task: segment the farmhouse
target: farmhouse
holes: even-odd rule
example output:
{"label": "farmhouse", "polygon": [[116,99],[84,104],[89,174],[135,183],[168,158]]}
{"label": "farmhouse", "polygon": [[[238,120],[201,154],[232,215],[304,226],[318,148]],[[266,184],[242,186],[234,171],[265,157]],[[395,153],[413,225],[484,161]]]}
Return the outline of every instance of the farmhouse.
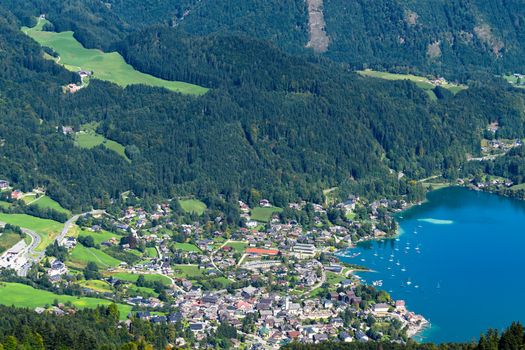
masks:
{"label": "farmhouse", "polygon": [[9,182],[5,180],[0,180],[0,189],[5,189],[9,187]]}
{"label": "farmhouse", "polygon": [[67,91],[71,93],[75,93],[79,91],[81,87],[75,84],[68,84],[66,88],[66,92]]}

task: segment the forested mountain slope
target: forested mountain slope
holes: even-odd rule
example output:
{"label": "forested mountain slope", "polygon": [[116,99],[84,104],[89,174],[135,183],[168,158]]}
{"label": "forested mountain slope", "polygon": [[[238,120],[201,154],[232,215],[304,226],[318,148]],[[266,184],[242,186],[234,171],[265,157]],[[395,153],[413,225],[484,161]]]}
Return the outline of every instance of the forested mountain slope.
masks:
{"label": "forested mountain slope", "polygon": [[[325,57],[348,63],[353,67],[371,66],[376,68],[402,71],[408,69],[426,73],[444,74],[452,78],[463,78],[479,70],[499,73],[505,71],[525,71],[524,55],[525,49],[521,44],[525,38],[525,10],[521,0],[426,0],[422,1],[406,0],[351,1],[343,0],[324,0],[323,13],[330,42]],[[178,25],[187,32],[198,34],[220,33],[241,31],[250,36],[271,41],[275,44],[291,52],[309,51],[304,49],[308,41],[308,15],[305,2],[298,0],[276,1],[261,1],[253,0],[232,6],[230,1],[177,2],[184,10]],[[130,10],[136,6],[134,0],[119,0],[121,6],[113,7],[114,13],[125,19],[135,19]],[[157,6],[163,6],[167,13],[173,13],[166,3],[158,2]]]}
{"label": "forested mountain slope", "polygon": [[[238,198],[247,198],[254,190],[281,205],[298,198],[320,200],[321,189],[337,185],[373,197],[380,194],[422,196],[415,185],[396,178],[400,170],[412,180],[438,172],[453,175],[465,158],[466,153],[477,154],[481,133],[488,122],[499,120],[501,134],[514,137],[524,135],[523,95],[504,86],[473,83],[469,89],[454,95],[438,89],[439,100],[431,101],[425,92],[408,82],[388,82],[360,77],[344,67],[321,58],[287,55],[270,42],[226,32],[195,37],[164,25],[146,26],[133,34],[115,30],[121,22],[110,12],[111,6],[89,12],[96,2],[67,2],[69,13],[85,14],[88,20],[74,22],[86,31],[96,22],[101,27],[93,33],[92,45],[100,41],[105,31],[116,33],[112,44],[139,70],[164,78],[205,84],[213,89],[202,97],[191,97],[144,86],[131,86],[125,89],[95,80],[75,95],[63,94],[62,86],[78,78],[43,58],[43,49],[19,31],[20,25],[48,7],[43,2],[37,10],[3,0],[5,6],[16,10],[16,16],[6,11],[0,27],[4,53],[0,81],[2,85],[4,117],[0,123],[0,138],[6,140],[0,150],[0,175],[26,190],[38,185],[47,187],[50,195],[68,208],[78,209],[94,204],[99,206],[122,191],[131,190],[142,196],[166,196],[192,194],[204,199],[226,194],[233,207]],[[100,146],[89,150],[75,147],[71,136],[60,133],[60,126],[71,125],[77,130],[87,122],[99,122],[98,132],[124,145],[131,162]],[[54,2],[49,14],[55,26],[67,26],[69,15],[60,12],[62,2]],[[101,18],[117,20],[106,24]]]}
{"label": "forested mountain slope", "polygon": [[[348,63],[354,68],[371,67],[390,70],[438,74],[457,79],[472,77],[481,72],[500,73],[509,71],[516,72],[525,71],[524,55],[525,49],[521,44],[525,38],[525,12],[522,2],[518,0],[386,0],[368,1],[324,0],[323,13],[330,42],[327,51],[322,55],[337,61]],[[253,0],[232,3],[231,1],[191,0],[166,1],[156,0],[143,1],[131,0],[84,1],[32,0],[21,3],[11,0],[1,0],[3,4],[12,10],[27,23],[36,10],[47,14],[59,30],[73,30],[77,38],[88,47],[108,48],[131,32],[157,23],[197,35],[239,33],[259,39],[268,40],[287,51],[294,53],[311,54],[310,50],[305,48],[308,41],[308,10],[304,0],[269,1]]]}

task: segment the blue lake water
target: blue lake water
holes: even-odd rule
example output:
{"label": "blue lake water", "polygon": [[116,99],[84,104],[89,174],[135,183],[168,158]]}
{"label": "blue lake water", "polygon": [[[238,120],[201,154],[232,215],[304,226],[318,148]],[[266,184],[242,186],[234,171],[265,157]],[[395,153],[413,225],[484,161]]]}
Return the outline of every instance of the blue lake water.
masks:
{"label": "blue lake water", "polygon": [[359,244],[351,253],[360,252],[359,257],[340,259],[346,262],[367,266],[376,272],[360,274],[368,282],[383,280],[382,289],[389,291],[394,299],[404,299],[409,309],[421,314],[433,325],[421,334],[420,341],[442,342],[457,341],[468,341],[479,338],[480,333],[490,328],[502,329],[514,321],[525,321],[525,202],[455,187],[429,193],[427,202],[401,213],[398,218],[402,233],[399,238]]}

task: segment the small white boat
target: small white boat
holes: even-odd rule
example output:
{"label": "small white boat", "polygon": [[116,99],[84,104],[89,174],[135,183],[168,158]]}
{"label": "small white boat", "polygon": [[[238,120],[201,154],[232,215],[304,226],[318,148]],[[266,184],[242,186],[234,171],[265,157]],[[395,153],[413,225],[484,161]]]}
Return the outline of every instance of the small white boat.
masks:
{"label": "small white boat", "polygon": [[411,285],[412,283],[410,280],[406,282],[407,285]]}
{"label": "small white boat", "polygon": [[401,265],[400,264],[399,259],[396,263],[397,266]]}
{"label": "small white boat", "polygon": [[403,267],[401,270],[402,272],[406,272],[406,268]]}

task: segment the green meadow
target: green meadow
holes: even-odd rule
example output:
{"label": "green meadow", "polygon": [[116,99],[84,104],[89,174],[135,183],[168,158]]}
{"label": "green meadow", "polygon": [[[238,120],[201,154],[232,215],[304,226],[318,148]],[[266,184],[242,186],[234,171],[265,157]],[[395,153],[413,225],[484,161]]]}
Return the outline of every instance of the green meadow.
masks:
{"label": "green meadow", "polygon": [[42,31],[43,25],[49,21],[39,19],[37,24],[34,28],[22,27],[22,31],[43,46],[53,49],[60,57],[59,63],[69,70],[76,71],[81,70],[94,71],[93,78],[108,81],[124,87],[134,84],[140,84],[163,88],[182,93],[200,95],[207,92],[206,88],[184,82],[164,80],[135,70],[131,65],[127,64],[121,55],[116,52],[105,53],[97,49],[86,49],[74,37],[72,31],[60,32],[61,33]]}
{"label": "green meadow", "polygon": [[197,277],[202,277],[204,276],[202,270],[196,265],[190,265],[178,264],[173,266],[174,271],[174,275],[177,277],[182,277],[190,279]]}
{"label": "green meadow", "polygon": [[[369,69],[365,69],[367,70],[357,71],[358,74],[364,76],[388,80],[409,80],[415,83],[419,87],[424,90],[428,93],[431,99],[436,99],[436,97],[432,90],[435,88],[435,85],[427,78],[410,74],[400,74],[385,72],[376,71]],[[448,83],[441,86],[455,94],[459,92],[468,88],[466,85]]]}
{"label": "green meadow", "polygon": [[202,215],[206,209],[206,204],[198,200],[194,199],[180,199],[179,203],[182,209],[186,212],[191,212],[195,213],[199,215]]}
{"label": "green meadow", "polygon": [[[124,272],[118,272],[110,275],[112,276],[123,281],[126,281],[134,283],[136,282],[140,275],[141,274],[136,274]],[[171,280],[167,277],[159,274],[143,274],[144,277],[146,281],[159,281],[163,283],[165,285],[169,285],[171,284]]]}
{"label": "green meadow", "polygon": [[174,246],[178,249],[190,252],[200,252],[201,250],[196,246],[190,243],[175,243]]}
{"label": "green meadow", "polygon": [[232,248],[233,250],[237,252],[241,252],[241,253],[245,251],[248,244],[247,242],[240,242],[236,241],[234,242],[230,242],[225,245]]}
{"label": "green meadow", "polygon": [[82,229],[78,232],[78,236],[89,236],[93,237],[94,241],[95,244],[99,245],[103,242],[108,241],[113,238],[120,240],[121,236],[115,233],[110,232],[103,230],[97,232],[89,230],[83,229]]}
{"label": "green meadow", "polygon": [[112,288],[110,284],[107,282],[100,280],[85,280],[80,282],[79,281],[79,285],[97,292],[104,293],[108,292],[112,292]]}
{"label": "green meadow", "polygon": [[110,140],[99,134],[96,131],[97,124],[88,124],[82,125],[80,132],[75,133],[75,137],[74,141],[76,146],[81,148],[90,149],[101,145],[107,149],[115,152],[125,159],[129,162],[131,161],[127,156],[125,152],[125,147],[116,141]]}
{"label": "green meadow", "polygon": [[61,231],[63,227],[63,224],[52,220],[39,218],[25,214],[12,214],[0,213],[0,222],[4,222],[34,231],[41,237],[41,241],[36,250],[39,251],[43,251],[56,237]]}
{"label": "green meadow", "polygon": [[153,258],[157,258],[158,256],[157,251],[155,247],[147,247],[146,249],[146,253],[148,257]]}
{"label": "green meadow", "polygon": [[87,248],[80,244],[78,244],[72,251],[68,260],[68,264],[77,268],[83,268],[90,262],[96,263],[98,267],[103,269],[111,267],[115,267],[119,265],[121,261],[116,259],[99,249],[93,248]]}
{"label": "green meadow", "polygon": [[31,203],[32,206],[36,206],[40,208],[43,208],[52,209],[58,212],[63,213],[69,216],[72,215],[70,211],[64,208],[57,202],[47,196],[43,196],[38,198]]}
{"label": "green meadow", "polygon": [[2,233],[4,234],[0,234],[0,254],[5,251],[11,248],[12,247],[22,239],[20,235],[13,233]]}
{"label": "green meadow", "polygon": [[284,209],[277,207],[256,207],[252,209],[250,216],[253,220],[261,222],[269,222],[273,214],[281,212]]}
{"label": "green meadow", "polygon": [[[61,303],[71,302],[76,308],[94,308],[99,305],[108,305],[112,303],[111,301],[99,298],[79,297],[64,295],[60,295],[50,292],[33,288],[24,284],[0,282],[0,303],[9,306],[32,308],[40,307],[44,307],[47,305],[52,305],[55,300]],[[132,308],[131,306],[122,304],[117,304],[120,314],[120,319],[124,321]]]}

